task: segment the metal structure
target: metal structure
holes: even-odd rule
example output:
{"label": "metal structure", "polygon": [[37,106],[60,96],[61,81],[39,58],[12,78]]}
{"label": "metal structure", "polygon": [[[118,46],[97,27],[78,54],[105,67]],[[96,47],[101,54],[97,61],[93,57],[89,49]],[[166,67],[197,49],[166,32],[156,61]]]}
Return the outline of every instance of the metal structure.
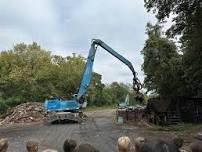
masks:
{"label": "metal structure", "polygon": [[153,123],[158,125],[161,124],[175,124],[181,122],[202,122],[202,98],[190,97],[157,97],[155,98],[150,98],[148,101],[148,103],[145,110],[145,115],[149,121]]}
{"label": "metal structure", "polygon": [[46,100],[44,104],[46,109],[49,114],[50,122],[52,122],[58,120],[70,120],[79,122],[81,120],[79,110],[82,106],[83,102],[81,99],[82,97],[85,93],[88,86],[90,82],[92,73],[94,60],[97,48],[99,46],[118,59],[126,65],[128,66],[131,71],[133,75],[133,89],[137,95],[142,87],[141,84],[138,78],[137,79],[137,74],[134,69],[130,61],[129,61],[124,57],[118,53],[105,43],[102,41],[98,39],[93,39],[91,45],[88,56],[87,61],[85,65],[84,71],[82,76],[80,85],[78,93],[75,95],[73,99],[69,100],[67,100],[61,99],[57,97]]}

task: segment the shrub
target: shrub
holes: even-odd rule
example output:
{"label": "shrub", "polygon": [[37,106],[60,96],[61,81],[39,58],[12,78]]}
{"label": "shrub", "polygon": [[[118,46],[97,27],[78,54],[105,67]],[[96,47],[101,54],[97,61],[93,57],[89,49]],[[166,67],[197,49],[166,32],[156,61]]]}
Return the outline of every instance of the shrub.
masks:
{"label": "shrub", "polygon": [[7,111],[9,107],[5,102],[1,101],[0,102],[0,114],[3,114],[7,112],[5,111]]}

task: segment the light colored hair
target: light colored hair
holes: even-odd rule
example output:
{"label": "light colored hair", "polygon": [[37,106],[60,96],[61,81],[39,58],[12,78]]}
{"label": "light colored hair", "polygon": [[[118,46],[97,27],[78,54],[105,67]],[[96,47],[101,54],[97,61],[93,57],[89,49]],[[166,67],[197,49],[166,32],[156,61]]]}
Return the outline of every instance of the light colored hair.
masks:
{"label": "light colored hair", "polygon": [[0,151],[2,152],[6,152],[8,148],[8,143],[9,145],[8,139],[4,138],[0,139]]}
{"label": "light colored hair", "polygon": [[136,151],[139,151],[142,146],[143,146],[145,142],[145,138],[143,137],[137,137],[135,140],[135,147]]}
{"label": "light colored hair", "polygon": [[130,150],[130,145],[131,147],[130,142],[130,141],[129,137],[125,136],[118,138],[118,148],[120,152],[129,152]]}
{"label": "light colored hair", "polygon": [[138,145],[146,143],[145,142],[145,138],[143,137],[137,137],[135,140],[135,144],[139,144]]}

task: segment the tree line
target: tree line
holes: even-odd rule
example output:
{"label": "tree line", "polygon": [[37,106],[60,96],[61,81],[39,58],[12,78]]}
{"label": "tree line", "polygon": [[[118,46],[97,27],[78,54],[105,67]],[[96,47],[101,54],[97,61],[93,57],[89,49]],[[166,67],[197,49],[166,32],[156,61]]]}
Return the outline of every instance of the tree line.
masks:
{"label": "tree line", "polygon": [[[70,56],[63,57],[58,55],[52,55],[51,52],[41,48],[36,42],[29,44],[23,44],[25,43],[16,44],[13,49],[2,51],[0,53],[0,111],[5,112],[7,108],[12,107],[24,102],[42,102],[46,99],[52,96],[57,96],[69,99],[71,99],[74,94],[77,93],[80,82],[82,75],[85,63],[85,58],[80,55],[74,54]],[[93,72],[91,82],[89,86],[85,95],[86,100],[88,101],[88,105],[97,105],[95,106],[115,104],[119,102],[124,101],[126,95],[128,94],[132,95],[131,87],[126,84],[115,82],[108,84],[103,84],[101,80],[102,76],[95,72]],[[134,102],[134,100],[131,96],[131,102]]]}
{"label": "tree line", "polygon": [[[144,57],[144,62],[142,66],[145,76],[144,85],[148,92],[159,95],[164,96],[179,96],[198,97],[202,97],[202,28],[202,4],[201,0],[157,0],[144,0],[146,9],[153,12],[155,14],[158,21],[156,25],[148,23],[146,27],[146,32],[148,36],[143,49],[142,53]],[[162,27],[166,21],[170,16],[173,22],[171,26],[165,31],[162,30]]]}
{"label": "tree line", "polygon": [[[144,85],[145,89],[152,94],[163,96],[187,96],[191,97],[195,96],[200,97],[202,96],[202,14],[202,4],[200,0],[144,0],[146,10],[154,12],[158,21],[155,25],[148,23],[146,27],[146,33],[148,37],[145,42],[144,47],[141,52],[143,56],[144,60],[142,67],[145,74]],[[51,52],[41,48],[35,41],[33,44],[25,44],[23,43],[15,45],[11,50],[0,51],[0,111],[16,105],[23,102],[30,102],[37,101],[42,102],[47,98],[51,96],[60,96],[66,98],[70,98],[77,92],[85,63],[85,58],[80,55],[74,54],[73,55],[64,57],[56,55],[52,55]],[[130,94],[131,98],[131,102],[135,102],[130,86],[126,84],[115,82],[108,84],[103,84],[101,80],[102,77],[99,73],[93,72],[92,80],[86,92],[85,97],[90,105],[95,105],[114,104],[124,100],[126,94]],[[162,28],[168,16],[169,18],[171,14],[175,14],[172,17],[173,21],[169,29],[163,32]]]}

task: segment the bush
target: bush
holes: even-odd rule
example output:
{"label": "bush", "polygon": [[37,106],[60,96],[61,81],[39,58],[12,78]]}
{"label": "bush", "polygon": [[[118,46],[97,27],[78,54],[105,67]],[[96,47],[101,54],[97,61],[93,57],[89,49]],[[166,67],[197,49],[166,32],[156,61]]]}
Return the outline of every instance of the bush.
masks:
{"label": "bush", "polygon": [[23,102],[24,100],[22,98],[18,97],[12,97],[8,98],[5,102],[7,106],[8,105],[10,107],[14,107],[22,103],[25,103]]}
{"label": "bush", "polygon": [[9,107],[5,102],[1,101],[0,102],[0,114],[2,114],[6,113]]}

